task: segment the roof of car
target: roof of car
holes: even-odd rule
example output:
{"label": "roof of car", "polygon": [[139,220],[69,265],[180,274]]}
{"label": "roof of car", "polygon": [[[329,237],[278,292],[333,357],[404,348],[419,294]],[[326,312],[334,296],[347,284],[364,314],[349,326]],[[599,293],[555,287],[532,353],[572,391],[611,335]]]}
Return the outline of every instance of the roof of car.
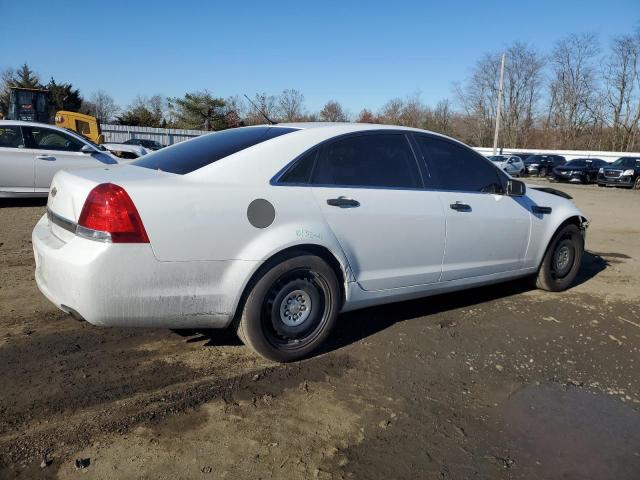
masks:
{"label": "roof of car", "polygon": [[42,126],[58,128],[53,125],[48,124],[40,122],[25,121],[19,120],[0,120],[0,125],[7,125],[9,124],[25,126]]}
{"label": "roof of car", "polygon": [[312,129],[323,128],[342,129],[346,132],[355,131],[372,130],[383,129],[387,130],[391,129],[419,131],[424,132],[425,130],[410,127],[384,124],[361,123],[343,122],[292,122],[290,123],[278,123],[265,126],[282,127],[301,129]]}

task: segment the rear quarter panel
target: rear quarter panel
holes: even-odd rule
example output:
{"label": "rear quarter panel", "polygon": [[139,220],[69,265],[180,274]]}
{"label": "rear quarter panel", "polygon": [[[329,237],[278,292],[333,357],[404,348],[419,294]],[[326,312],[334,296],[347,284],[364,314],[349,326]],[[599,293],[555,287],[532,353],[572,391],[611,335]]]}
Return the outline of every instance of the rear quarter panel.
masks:
{"label": "rear quarter panel", "polygon": [[[285,248],[303,244],[312,244],[327,247],[341,262],[345,262],[338,243],[323,218],[310,189],[305,187],[289,187],[265,185],[244,185],[211,183],[184,178],[175,184],[169,183],[161,189],[163,195],[157,196],[158,186],[141,185],[129,192],[141,215],[155,255],[160,261],[186,261],[231,260],[263,261]],[[257,199],[264,199],[273,205],[276,214],[273,222],[265,228],[257,228],[250,223],[248,216],[249,203]]]}

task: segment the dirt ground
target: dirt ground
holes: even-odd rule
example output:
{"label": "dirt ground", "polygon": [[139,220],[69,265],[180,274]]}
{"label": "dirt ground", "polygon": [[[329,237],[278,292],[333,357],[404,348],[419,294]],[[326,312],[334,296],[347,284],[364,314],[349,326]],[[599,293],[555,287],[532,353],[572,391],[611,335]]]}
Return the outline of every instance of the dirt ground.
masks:
{"label": "dirt ground", "polygon": [[59,311],[38,292],[33,279],[34,265],[30,239],[31,229],[45,209],[42,201],[3,201],[0,205],[0,478],[299,479],[418,479],[640,479],[640,192],[584,186],[561,185],[592,220],[587,239],[588,252],[576,286],[566,292],[555,294],[534,290],[521,281],[344,314],[325,351],[312,359],[289,365],[273,365],[257,357],[225,331],[183,331],[100,328],[79,322]]}

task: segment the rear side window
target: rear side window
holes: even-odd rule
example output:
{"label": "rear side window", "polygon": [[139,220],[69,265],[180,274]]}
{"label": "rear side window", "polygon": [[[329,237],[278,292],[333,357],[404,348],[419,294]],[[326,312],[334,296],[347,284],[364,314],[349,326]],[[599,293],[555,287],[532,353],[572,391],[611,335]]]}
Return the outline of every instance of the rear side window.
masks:
{"label": "rear side window", "polygon": [[187,174],[235,153],[265,141],[297,130],[293,128],[277,127],[266,127],[250,127],[231,129],[201,136],[178,144],[174,146],[151,153],[132,163],[132,165],[178,174]]}
{"label": "rear side window", "polygon": [[0,126],[0,147],[9,148],[20,148],[24,147],[24,143],[20,131],[19,127],[15,126]]}
{"label": "rear side window", "polygon": [[364,187],[410,188],[421,188],[422,184],[416,161],[407,139],[403,134],[377,134],[353,136],[328,144],[318,158],[313,176],[313,184]]}
{"label": "rear side window", "polygon": [[296,164],[283,175],[279,182],[285,184],[305,184],[309,183],[317,153],[317,150],[307,153],[295,163]]}
{"label": "rear side window", "polygon": [[436,172],[438,188],[446,190],[495,193],[501,192],[502,188],[497,168],[493,167],[490,163],[477,154],[463,147],[447,141],[425,136],[417,135],[416,141],[429,160],[430,170]]}

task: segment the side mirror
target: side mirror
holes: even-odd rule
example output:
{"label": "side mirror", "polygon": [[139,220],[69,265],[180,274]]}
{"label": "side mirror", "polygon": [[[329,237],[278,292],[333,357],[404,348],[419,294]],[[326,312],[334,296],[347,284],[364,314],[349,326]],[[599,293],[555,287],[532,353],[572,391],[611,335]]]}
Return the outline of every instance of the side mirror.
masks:
{"label": "side mirror", "polygon": [[509,196],[521,196],[525,195],[526,191],[526,187],[524,183],[520,181],[512,179],[507,180],[506,194]]}
{"label": "side mirror", "polygon": [[81,153],[88,154],[96,153],[96,151],[92,146],[88,145],[85,144],[80,150]]}

